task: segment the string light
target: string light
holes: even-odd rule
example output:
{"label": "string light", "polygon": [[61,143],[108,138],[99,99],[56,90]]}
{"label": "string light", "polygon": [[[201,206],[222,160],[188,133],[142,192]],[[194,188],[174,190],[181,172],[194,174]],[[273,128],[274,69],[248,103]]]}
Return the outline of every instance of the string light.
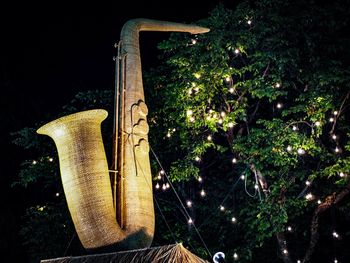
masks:
{"label": "string light", "polygon": [[231,220],[232,223],[236,223],[237,221],[238,220],[234,217],[232,217]]}
{"label": "string light", "polygon": [[192,203],[189,199],[186,203],[187,207],[192,207]]}
{"label": "string light", "polygon": [[293,125],[292,128],[293,132],[294,131],[298,130],[297,126]]}
{"label": "string light", "polygon": [[284,106],[280,103],[277,103],[276,107],[279,109],[280,109]]}
{"label": "string light", "polygon": [[231,87],[229,90],[229,91],[231,94],[234,93],[234,88]]}
{"label": "string light", "polygon": [[168,183],[166,183],[166,187],[167,189],[170,188],[170,184]]}
{"label": "string light", "polygon": [[229,128],[233,128],[234,126],[235,125],[231,122],[229,122],[228,125]]}
{"label": "string light", "polygon": [[288,152],[292,151],[292,147],[288,145],[286,149],[287,149]]}
{"label": "string light", "polygon": [[329,119],[330,122],[334,122],[334,118],[332,117],[330,118]]}
{"label": "string light", "polygon": [[35,161],[34,159],[32,162],[33,165],[36,165],[37,163],[36,159]]}
{"label": "string light", "polygon": [[338,239],[339,237],[339,235],[335,230],[332,234],[334,238]]}
{"label": "string light", "polygon": [[309,201],[313,199],[313,195],[310,193],[309,193],[304,197]]}
{"label": "string light", "polygon": [[208,141],[211,141],[212,140],[212,136],[210,135],[208,135],[207,138]]}
{"label": "string light", "polygon": [[338,263],[338,260],[336,259],[334,259],[334,263]]}
{"label": "string light", "polygon": [[301,148],[300,147],[297,151],[298,154],[301,155],[305,154],[305,150]]}
{"label": "string light", "polygon": [[275,86],[277,88],[281,87],[281,84],[280,83],[276,83]]}
{"label": "string light", "polygon": [[192,39],[191,42],[194,46],[197,42],[197,40],[196,39]]}
{"label": "string light", "polygon": [[321,124],[321,122],[320,121],[316,121],[315,124],[315,126],[320,126]]}
{"label": "string light", "polygon": [[202,182],[202,180],[203,180],[201,176],[199,176],[197,180],[199,181],[197,182]]}
{"label": "string light", "polygon": [[166,191],[165,190],[167,189],[165,184],[162,185],[162,190]]}
{"label": "string light", "polygon": [[317,203],[318,204],[320,205],[322,202],[321,200],[318,200]]}
{"label": "string light", "polygon": [[189,95],[192,95],[193,91],[192,93],[192,89],[189,89],[188,92]]}
{"label": "string light", "polygon": [[232,163],[237,163],[237,159],[235,158],[233,158],[232,161]]}
{"label": "string light", "polygon": [[58,196],[60,195],[58,191],[55,195],[57,196],[55,197],[60,197]]}
{"label": "string light", "polygon": [[293,227],[289,226],[287,227],[287,231],[292,232],[292,228]]}
{"label": "string light", "polygon": [[250,21],[249,19],[247,22],[248,25],[251,25],[252,23],[251,19]]}
{"label": "string light", "polygon": [[199,162],[201,160],[200,157],[196,156],[195,159],[195,161]]}
{"label": "string light", "polygon": [[192,115],[189,120],[191,121],[189,122],[194,122],[195,120],[195,119]]}
{"label": "string light", "polygon": [[333,141],[334,140],[338,139],[337,138],[337,137],[334,133],[332,136]]}
{"label": "string light", "polygon": [[161,175],[164,175],[165,173],[164,169],[163,171],[162,169],[160,172]]}
{"label": "string light", "polygon": [[191,116],[193,113],[193,111],[189,109],[189,110],[186,111],[186,114],[187,116]]}
{"label": "string light", "polygon": [[222,118],[221,120],[220,118],[218,121],[219,124],[222,124],[223,122]]}
{"label": "string light", "polygon": [[206,196],[206,192],[202,189],[200,193],[200,194],[202,197]]}
{"label": "string light", "polygon": [[341,152],[340,151],[340,148],[336,147],[334,151],[337,153]]}
{"label": "string light", "polygon": [[342,171],[341,173],[340,171],[339,176],[343,178],[345,175]]}
{"label": "string light", "polygon": [[231,76],[230,78],[229,76],[225,78],[226,83],[227,82],[230,82],[231,80]]}
{"label": "string light", "polygon": [[308,187],[309,186],[311,185],[311,182],[307,180],[305,183]]}
{"label": "string light", "polygon": [[220,206],[220,211],[225,211],[225,207],[221,205]]}
{"label": "string light", "polygon": [[301,263],[301,261],[299,260],[297,260],[297,263]]}
{"label": "string light", "polygon": [[201,77],[201,74],[197,73],[196,74],[195,72],[194,77],[198,79]]}
{"label": "string light", "polygon": [[188,224],[192,224],[193,222],[192,218],[189,218],[188,220]]}
{"label": "string light", "polygon": [[160,174],[158,174],[157,178],[159,181],[162,177]]}
{"label": "string light", "polygon": [[286,249],[284,249],[283,252],[283,254],[288,254],[288,250]]}
{"label": "string light", "polygon": [[333,115],[337,116],[335,115],[338,115],[338,111],[335,111],[334,110]]}
{"label": "string light", "polygon": [[223,117],[227,114],[226,113],[222,111],[220,114],[222,118]]}
{"label": "string light", "polygon": [[160,187],[159,183],[158,182],[155,186],[156,189],[159,189]]}
{"label": "string light", "polygon": [[234,260],[237,260],[238,259],[238,255],[239,254],[235,253],[233,255]]}
{"label": "string light", "polygon": [[234,50],[235,54],[239,54],[240,52],[241,51],[237,48]]}
{"label": "string light", "polygon": [[255,184],[254,187],[256,190],[259,188],[258,184]]}
{"label": "string light", "polygon": [[166,136],[169,138],[171,137],[171,135],[169,131]]}
{"label": "string light", "polygon": [[240,178],[241,180],[245,180],[245,176],[243,175],[241,175]]}
{"label": "string light", "polygon": [[50,157],[49,160],[51,162],[53,162],[53,158]]}

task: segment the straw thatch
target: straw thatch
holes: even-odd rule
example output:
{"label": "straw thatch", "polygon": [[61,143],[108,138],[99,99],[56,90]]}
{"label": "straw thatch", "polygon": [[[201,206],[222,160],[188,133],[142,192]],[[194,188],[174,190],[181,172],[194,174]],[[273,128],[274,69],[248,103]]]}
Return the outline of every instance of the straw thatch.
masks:
{"label": "straw thatch", "polygon": [[157,247],[126,251],[122,252],[93,255],[82,256],[74,257],[67,257],[53,259],[43,260],[42,259],[41,263],[118,263],[181,263],[208,263],[208,261],[202,259],[192,253],[182,246],[182,244],[175,244],[173,245],[163,246]]}

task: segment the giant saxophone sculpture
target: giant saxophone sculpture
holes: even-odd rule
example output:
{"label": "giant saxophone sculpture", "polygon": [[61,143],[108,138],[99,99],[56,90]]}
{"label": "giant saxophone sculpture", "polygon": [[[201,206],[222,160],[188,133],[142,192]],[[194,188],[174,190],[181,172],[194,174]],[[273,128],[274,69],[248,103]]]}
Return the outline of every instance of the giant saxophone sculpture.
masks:
{"label": "giant saxophone sculpture", "polygon": [[112,192],[111,182],[100,129],[101,123],[107,116],[107,111],[100,109],[80,112],[57,119],[39,128],[37,132],[51,137],[54,141],[58,151],[62,182],[71,217],[80,240],[86,249],[93,249],[114,246],[123,249],[132,249],[150,247],[154,233],[154,213],[151,172],[149,159],[148,126],[146,118],[148,109],[144,101],[139,43],[139,31],[175,31],[196,34],[208,32],[209,29],[197,26],[175,23],[143,19],[135,19],[127,22],[121,30],[121,40],[118,46],[115,111],[115,132],[113,164],[111,169],[115,179],[114,196]]}

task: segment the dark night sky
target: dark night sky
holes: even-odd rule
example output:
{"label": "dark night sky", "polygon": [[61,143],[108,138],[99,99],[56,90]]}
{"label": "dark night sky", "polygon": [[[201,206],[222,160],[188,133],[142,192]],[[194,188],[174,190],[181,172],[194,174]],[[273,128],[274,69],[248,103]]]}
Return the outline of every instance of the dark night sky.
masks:
{"label": "dark night sky", "polygon": [[[98,1],[90,1],[67,3],[60,1],[29,1],[23,2],[13,1],[0,4],[0,152],[2,157],[0,175],[0,203],[2,210],[0,219],[0,254],[19,258],[16,262],[20,260],[19,241],[16,235],[25,203],[25,197],[8,186],[14,180],[18,171],[20,162],[27,157],[23,150],[11,144],[11,132],[16,131],[26,126],[32,127],[44,119],[46,115],[58,112],[78,91],[94,89],[113,89],[114,73],[114,64],[112,59],[115,51],[112,45],[118,41],[121,28],[127,20],[139,17],[189,23],[206,17],[216,4],[222,2],[227,6],[233,8],[237,0],[214,1],[186,0],[168,1],[164,0],[142,1],[124,1],[123,6],[118,3],[122,2],[118,0],[113,3]],[[169,35],[165,33],[141,33],[141,46],[144,69],[156,64],[156,44]]]}

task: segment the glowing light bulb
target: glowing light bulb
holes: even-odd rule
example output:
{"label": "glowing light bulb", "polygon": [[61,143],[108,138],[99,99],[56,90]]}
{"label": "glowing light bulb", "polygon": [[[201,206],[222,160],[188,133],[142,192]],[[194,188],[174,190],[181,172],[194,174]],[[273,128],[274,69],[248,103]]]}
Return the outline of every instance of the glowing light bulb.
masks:
{"label": "glowing light bulb", "polygon": [[338,263],[338,260],[336,259],[334,259],[334,263]]}
{"label": "glowing light bulb", "polygon": [[297,126],[293,125],[292,128],[293,132],[294,131],[298,130]]}
{"label": "glowing light bulb", "polygon": [[301,148],[300,147],[297,151],[298,154],[301,155],[305,154],[305,150]]}
{"label": "glowing light bulb", "polygon": [[339,235],[335,230],[332,234],[334,238],[339,238]]}
{"label": "glowing light bulb", "polygon": [[193,93],[191,88],[190,90],[189,88],[188,93],[190,95]]}
{"label": "glowing light bulb", "polygon": [[337,137],[334,133],[332,136],[333,141],[334,140],[338,139],[337,138]]}
{"label": "glowing light bulb", "polygon": [[208,141],[212,141],[212,136],[210,135],[208,135],[207,138]]}
{"label": "glowing light bulb", "polygon": [[319,200],[318,199],[317,204],[321,204],[322,202],[323,201]]}
{"label": "glowing light bulb", "polygon": [[212,108],[211,110],[210,108],[209,113],[212,114],[213,112]]}
{"label": "glowing light bulb", "polygon": [[281,87],[281,84],[280,83],[276,83],[275,86],[277,88]]}
{"label": "glowing light bulb", "polygon": [[258,189],[259,188],[258,184],[255,184],[254,187],[256,189]]}
{"label": "glowing light bulb", "polygon": [[299,260],[297,260],[297,263],[301,263],[301,261]]}
{"label": "glowing light bulb", "polygon": [[292,232],[292,227],[290,226],[288,226],[287,229],[289,232]]}
{"label": "glowing light bulb", "polygon": [[157,176],[158,181],[159,180],[163,177],[159,174],[158,176]]}
{"label": "glowing light bulb", "polygon": [[232,217],[231,220],[234,224],[235,223],[237,222],[237,219],[234,217]]}
{"label": "glowing light bulb", "polygon": [[225,80],[226,82],[230,82],[231,81],[231,77],[226,77]]}
{"label": "glowing light bulb", "polygon": [[340,177],[344,177],[346,175],[342,172],[340,172],[339,175]]}
{"label": "glowing light bulb", "polygon": [[53,158],[49,158],[49,161],[52,162],[53,162]]}
{"label": "glowing light bulb", "polygon": [[237,47],[234,51],[235,54],[239,54],[240,52],[240,51]]}
{"label": "glowing light bulb", "polygon": [[164,169],[163,171],[162,169],[160,172],[161,175],[164,175],[165,173]]}
{"label": "glowing light bulb", "polygon": [[200,194],[202,197],[206,196],[206,192],[202,189],[200,193]]}
{"label": "glowing light bulb", "polygon": [[171,137],[171,135],[169,131],[166,136],[169,138]]}
{"label": "glowing light bulb", "polygon": [[219,124],[222,124],[223,122],[222,118],[221,120],[220,118],[218,121]]}
{"label": "glowing light bulb", "polygon": [[333,114],[334,115],[338,115],[338,111],[334,111]]}
{"label": "glowing light bulb", "polygon": [[316,121],[315,124],[315,126],[320,126],[321,124],[321,122],[320,121]]}
{"label": "glowing light bulb", "polygon": [[280,109],[284,106],[280,103],[277,103],[276,107],[279,109]]}
{"label": "glowing light bulb", "polygon": [[330,122],[334,122],[334,118],[332,117],[330,118],[329,119]]}
{"label": "glowing light bulb", "polygon": [[193,221],[190,217],[188,220],[188,224],[192,224],[193,222]]}
{"label": "glowing light bulb", "polygon": [[287,146],[287,148],[286,148],[288,152],[292,151],[292,147],[291,146]]}
{"label": "glowing light bulb", "polygon": [[241,175],[240,178],[241,180],[245,180],[245,176],[243,175]]}
{"label": "glowing light bulb", "polygon": [[196,156],[195,159],[195,161],[199,162],[201,160],[200,157]]}
{"label": "glowing light bulb", "polygon": [[158,182],[155,186],[156,189],[159,189],[160,187],[159,183]]}
{"label": "glowing light bulb", "polygon": [[60,194],[58,192],[55,194],[57,198],[58,197],[59,197]]}
{"label": "glowing light bulb", "polygon": [[201,176],[199,176],[197,180],[200,182],[204,181],[203,180]]}
{"label": "glowing light bulb", "polygon": [[166,183],[166,187],[167,189],[170,188],[170,184],[168,183]]}
{"label": "glowing light bulb", "polygon": [[193,111],[189,109],[189,110],[186,111],[186,114],[187,116],[191,116],[193,113]]}
{"label": "glowing light bulb", "polygon": [[176,128],[173,128],[173,132],[177,131],[176,130]]}
{"label": "glowing light bulb", "polygon": [[239,254],[235,253],[233,255],[234,260],[237,260],[238,259],[238,255]]}
{"label": "glowing light bulb", "polygon": [[192,203],[189,199],[186,203],[187,207],[192,207]]}
{"label": "glowing light bulb", "polygon": [[252,23],[251,19],[250,21],[249,19],[247,22],[248,25],[251,25]]}
{"label": "glowing light bulb", "polygon": [[334,151],[337,153],[341,152],[340,151],[340,148],[336,147]]}
{"label": "glowing light bulb", "polygon": [[235,125],[231,122],[229,122],[228,125],[229,128],[233,128],[234,126]]}
{"label": "glowing light bulb", "polygon": [[221,205],[220,206],[220,211],[225,211],[225,207]]}
{"label": "glowing light bulb", "polygon": [[308,187],[309,186],[311,185],[311,182],[307,180],[305,183]]}
{"label": "glowing light bulb", "polygon": [[230,93],[234,93],[234,88],[231,87],[229,90]]}
{"label": "glowing light bulb", "polygon": [[162,185],[162,190],[164,190],[164,192],[167,188],[165,184]]}
{"label": "glowing light bulb", "polygon": [[288,254],[288,253],[287,249],[284,249],[283,252],[283,254]]}
{"label": "glowing light bulb", "polygon": [[195,120],[195,119],[192,115],[189,120],[191,121],[189,122],[194,122]]}
{"label": "glowing light bulb", "polygon": [[310,193],[309,193],[304,197],[309,201],[313,199],[313,195]]}
{"label": "glowing light bulb", "polygon": [[197,42],[197,40],[196,39],[192,39],[191,42],[194,46]]}
{"label": "glowing light bulb", "polygon": [[222,118],[223,117],[227,114],[226,113],[222,111],[220,114]]}
{"label": "glowing light bulb", "polygon": [[237,163],[237,159],[235,158],[233,158],[232,161],[232,163]]}
{"label": "glowing light bulb", "polygon": [[34,159],[32,162],[33,165],[36,165],[37,163],[36,159],[35,161]]}

